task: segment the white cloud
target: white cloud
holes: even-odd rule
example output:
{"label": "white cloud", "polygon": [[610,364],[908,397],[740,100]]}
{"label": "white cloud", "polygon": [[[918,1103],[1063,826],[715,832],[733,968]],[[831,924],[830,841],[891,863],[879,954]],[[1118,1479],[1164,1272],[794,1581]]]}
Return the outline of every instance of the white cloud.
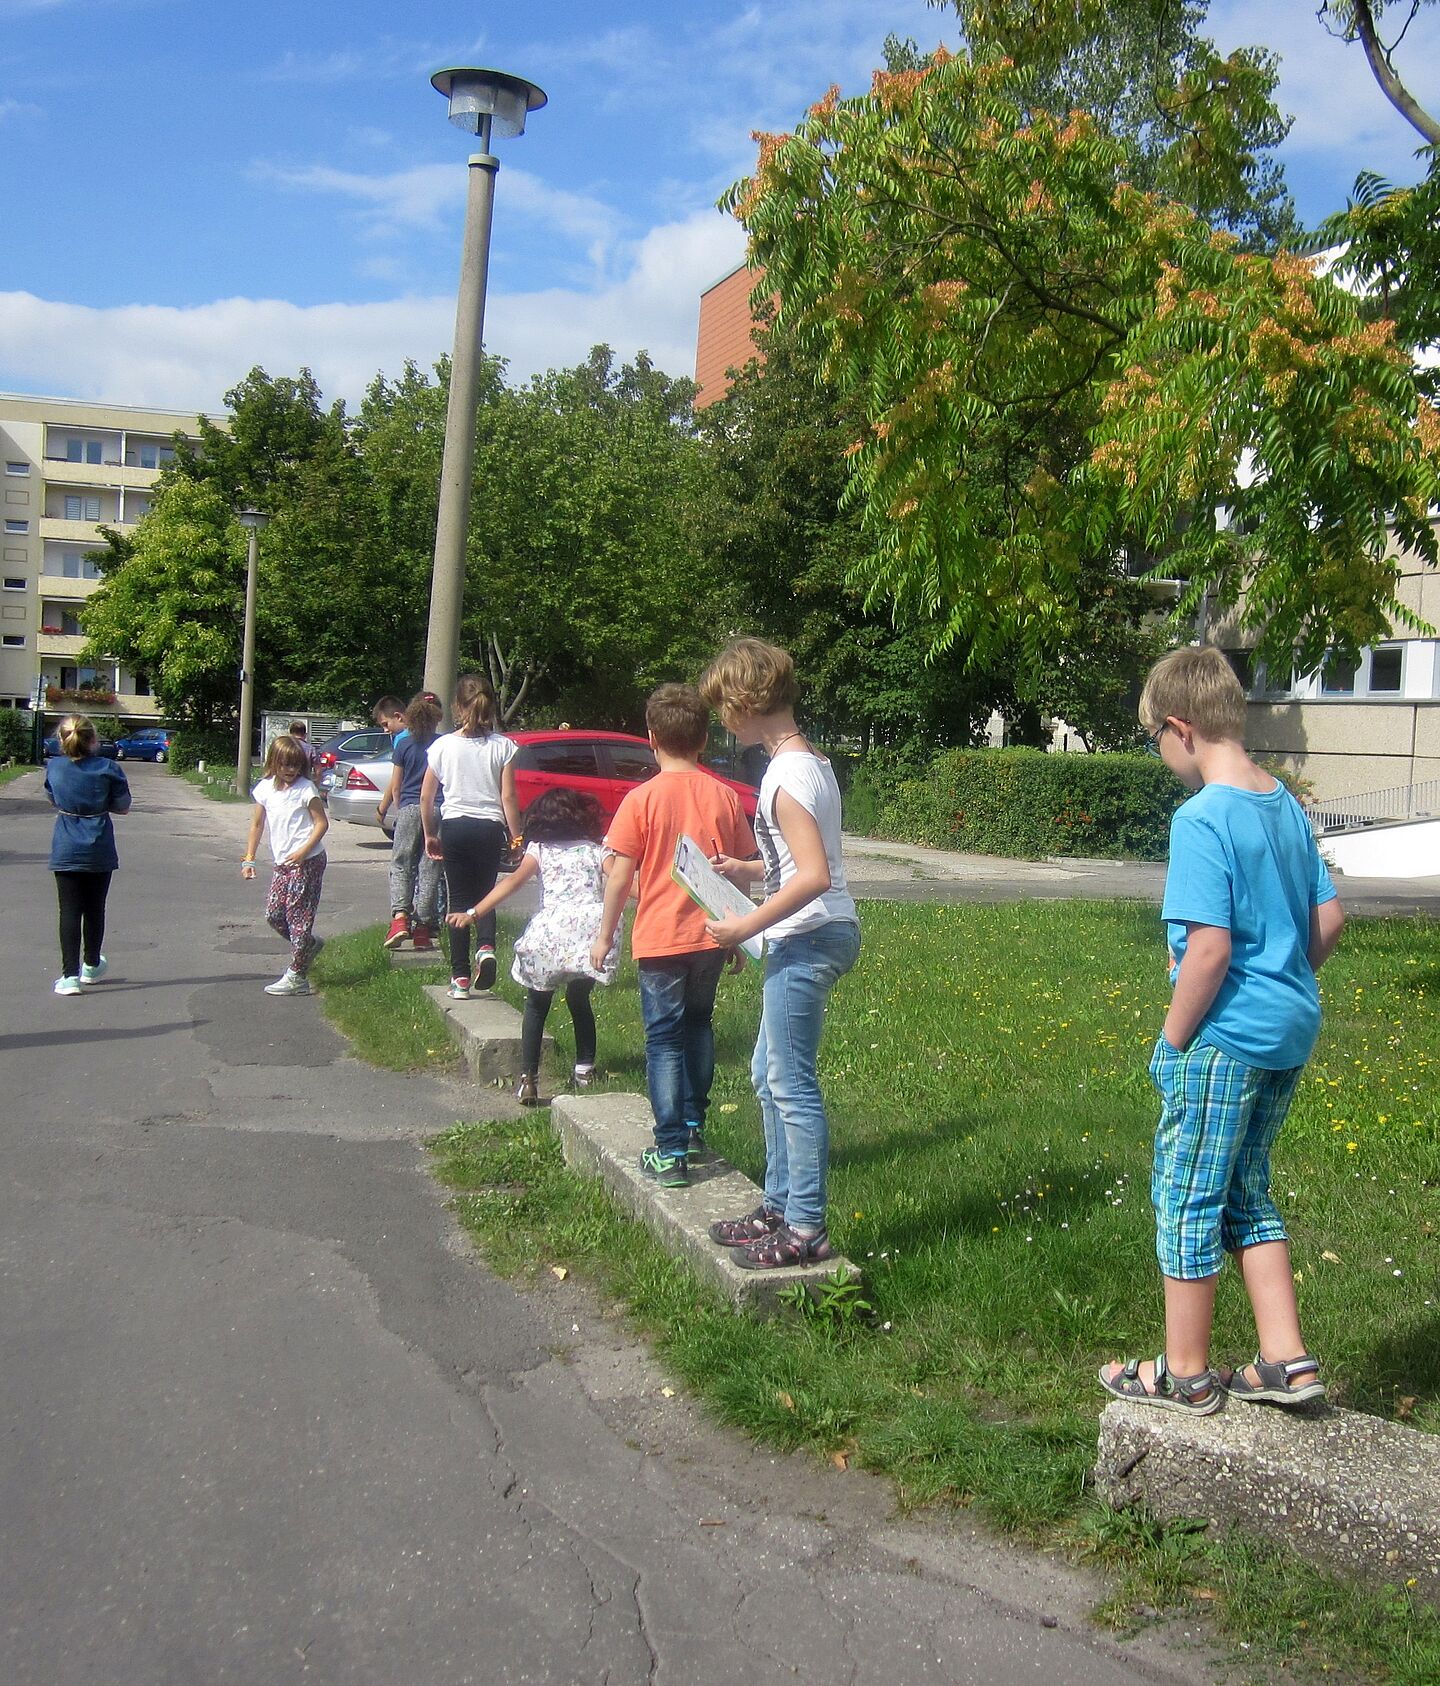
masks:
{"label": "white cloud", "polygon": [[[0,292],[0,384],[9,389],[179,409],[217,410],[224,392],[257,363],[276,375],[311,367],[327,396],[357,402],[377,370],[398,376],[407,358],[427,367],[452,346],[454,297],[408,297],[374,303],[299,306],[280,300],[233,298],[190,307],[140,305],[98,308]],[[655,228],[625,252],[624,272],[612,283],[592,288],[492,294],[487,310],[487,348],[510,359],[512,379],[579,362],[594,342],[607,341],[623,359],[646,348],[658,366],[677,376],[692,373],[698,293],[743,257],[743,239],[737,226],[714,212]]]}
{"label": "white cloud", "polygon": [[[1360,47],[1337,40],[1317,21],[1312,5],[1297,7],[1292,0],[1223,0],[1212,8],[1205,29],[1224,51],[1243,45],[1266,45],[1280,57],[1279,106],[1296,118],[1285,148],[1287,156],[1301,153],[1324,157],[1348,154],[1346,175],[1366,166],[1385,174],[1405,172],[1421,139],[1388,102],[1373,79]],[[1396,63],[1411,90],[1433,111],[1440,108],[1440,12],[1421,12],[1397,55]]]}
{"label": "white cloud", "polygon": [[[373,236],[390,239],[405,230],[453,228],[457,211],[463,210],[467,189],[466,171],[452,163],[427,164],[386,173],[368,174],[319,165],[287,166],[261,162],[252,173],[288,188],[337,196],[359,204],[365,229]],[[602,243],[613,239],[618,229],[619,215],[604,203],[586,195],[554,188],[525,170],[507,166],[502,173],[506,213],[526,216],[573,238]]]}
{"label": "white cloud", "polygon": [[9,97],[0,97],[0,123],[10,120],[39,115],[41,111],[41,107],[33,103],[19,100]]}

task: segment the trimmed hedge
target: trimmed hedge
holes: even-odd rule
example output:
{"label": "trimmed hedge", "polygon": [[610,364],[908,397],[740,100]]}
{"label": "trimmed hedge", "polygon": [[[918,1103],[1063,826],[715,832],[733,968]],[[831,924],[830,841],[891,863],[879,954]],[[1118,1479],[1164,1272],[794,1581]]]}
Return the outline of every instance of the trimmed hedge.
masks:
{"label": "trimmed hedge", "polygon": [[236,732],[232,729],[181,727],[172,736],[169,756],[171,765],[177,770],[194,770],[202,759],[208,764],[234,765],[236,757]]}
{"label": "trimmed hedge", "polygon": [[1136,754],[1066,754],[1019,749],[953,750],[939,755],[922,772],[907,771],[900,762],[865,767],[854,779],[847,819],[853,829],[861,829],[868,805],[873,813],[872,835],[934,847],[1024,859],[1054,856],[1161,859],[1167,855],[1170,817],[1187,792],[1159,760]]}
{"label": "trimmed hedge", "polygon": [[0,761],[30,762],[32,753],[32,718],[29,712],[12,708],[0,710]]}

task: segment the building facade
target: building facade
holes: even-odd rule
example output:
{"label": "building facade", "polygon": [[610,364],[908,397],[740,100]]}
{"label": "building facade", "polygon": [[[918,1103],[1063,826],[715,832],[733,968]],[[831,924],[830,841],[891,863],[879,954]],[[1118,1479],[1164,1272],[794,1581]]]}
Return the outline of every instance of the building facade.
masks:
{"label": "building facade", "polygon": [[0,588],[0,707],[79,708],[98,717],[147,719],[158,712],[146,676],[113,661],[85,662],[80,612],[101,578],[88,553],[104,547],[100,526],[129,529],[147,513],[158,472],[172,458],[174,434],[195,435],[195,414],[0,393],[0,463],[3,467],[3,584]]}
{"label": "building facade", "polygon": [[742,264],[712,285],[700,297],[695,376],[699,391],[694,403],[697,410],[724,397],[729,387],[727,369],[739,369],[758,355],[754,337],[755,324],[749,299],[762,274]]}

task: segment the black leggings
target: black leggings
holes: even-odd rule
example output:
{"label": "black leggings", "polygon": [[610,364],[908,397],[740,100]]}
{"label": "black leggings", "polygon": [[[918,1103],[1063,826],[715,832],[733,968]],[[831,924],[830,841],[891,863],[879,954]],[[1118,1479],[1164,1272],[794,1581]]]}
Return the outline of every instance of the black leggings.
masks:
{"label": "black leggings", "polygon": [[105,908],[111,877],[111,872],[57,871],[55,875],[59,904],[59,934],[63,977],[79,976],[82,955],[85,965],[95,966],[100,960],[105,927]]}
{"label": "black leggings", "polygon": [[[596,1026],[591,1002],[594,980],[588,977],[572,979],[565,987],[565,997],[573,1022],[577,1065],[594,1066],[596,1050]],[[522,1023],[522,1066],[525,1073],[538,1076],[544,1028],[553,1000],[554,992],[530,989],[527,994]]]}
{"label": "black leggings", "polygon": [[[496,882],[500,861],[509,840],[505,824],[487,819],[463,817],[441,820],[440,831],[449,911],[465,911],[489,894]],[[493,910],[472,927],[449,927],[451,977],[471,977],[470,938],[473,929],[477,948],[495,948],[496,918]]]}

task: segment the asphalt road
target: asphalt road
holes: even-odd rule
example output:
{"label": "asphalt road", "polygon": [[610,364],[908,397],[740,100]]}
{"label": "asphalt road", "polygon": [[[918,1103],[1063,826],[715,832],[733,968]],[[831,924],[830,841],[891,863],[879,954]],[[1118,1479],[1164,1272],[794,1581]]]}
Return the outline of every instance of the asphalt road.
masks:
{"label": "asphalt road", "polygon": [[[51,819],[33,775],[0,790],[0,1004],[0,1678],[10,1686],[195,1686],[214,1683],[656,1682],[675,1686],[784,1678],[862,1683],[1063,1681],[1078,1686],[1192,1678],[1203,1661],[1174,1634],[1119,1647],[1086,1624],[1093,1585],[1041,1558],[1000,1547],[956,1521],[897,1519],[882,1482],[763,1454],[713,1426],[572,1282],[517,1294],[472,1257],[424,1168],[423,1135],[494,1104],[446,1080],[379,1074],[351,1058],[314,1001],[264,996],[284,957],[263,923],[263,882],[245,887],[236,871],[246,810],[209,804],[162,769],[132,768],[136,810],[119,824],[122,867],[111,898],[110,979],[77,999],[54,998],[56,908],[46,863]],[[335,838],[319,928],[352,926],[384,914],[384,848],[359,831]]]}

